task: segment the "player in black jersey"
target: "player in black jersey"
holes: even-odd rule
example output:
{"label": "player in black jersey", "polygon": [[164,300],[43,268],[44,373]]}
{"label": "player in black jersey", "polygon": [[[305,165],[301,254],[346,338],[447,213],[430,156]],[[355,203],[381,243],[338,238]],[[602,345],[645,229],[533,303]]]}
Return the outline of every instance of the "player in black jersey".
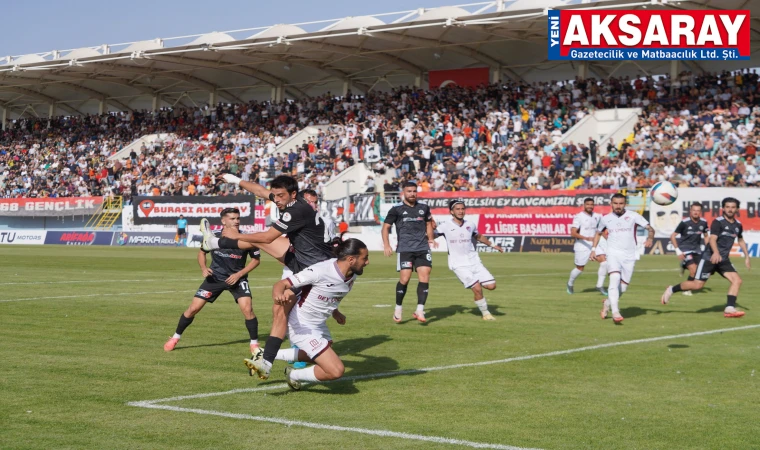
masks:
{"label": "player in black jersey", "polygon": [[[693,281],[695,276],[698,263],[701,259],[702,249],[708,245],[708,225],[706,220],[702,216],[702,205],[699,203],[694,203],[690,206],[689,213],[689,218],[683,220],[676,228],[670,237],[671,242],[682,266],[681,275],[686,268],[689,272],[688,281]],[[684,295],[692,295],[690,290],[682,291]]]}
{"label": "player in black jersey", "polygon": [[390,257],[393,252],[389,238],[391,228],[394,224],[398,239],[396,251],[397,255],[397,270],[400,274],[400,279],[396,287],[396,304],[393,319],[396,323],[401,322],[402,304],[412,274],[412,270],[416,270],[419,282],[417,289],[418,302],[416,311],[412,316],[420,322],[426,322],[424,311],[429,289],[429,280],[432,267],[431,247],[437,247],[434,237],[434,222],[428,205],[417,202],[417,185],[412,182],[405,182],[402,187],[402,203],[391,208],[386,216],[382,229],[382,235],[385,256]]}
{"label": "player in black jersey", "polygon": [[667,304],[672,294],[684,290],[700,290],[712,274],[717,272],[731,283],[727,296],[727,304],[724,310],[724,317],[730,318],[741,317],[746,313],[736,310],[737,298],[742,281],[739,275],[728,257],[736,239],[745,257],[745,265],[747,269],[751,269],[750,259],[746,244],[743,238],[743,227],[736,217],[740,204],[739,200],[729,197],[722,200],[723,216],[717,218],[711,223],[709,240],[695,273],[695,280],[687,281],[667,288],[661,298],[661,304]]}
{"label": "player in black jersey", "polygon": [[[236,184],[257,196],[270,199],[279,208],[280,216],[267,231],[243,235],[235,230],[225,229],[221,239],[213,238],[208,232],[208,222],[204,219],[201,223],[201,231],[204,237],[202,248],[229,248],[246,249],[254,245],[284,264],[293,273],[298,273],[313,265],[332,258],[332,246],[325,241],[325,225],[317,212],[298,192],[298,183],[294,178],[287,176],[277,176],[270,182],[270,190],[256,183],[243,181],[233,175],[226,174],[222,177],[229,183]],[[296,293],[289,289],[290,302],[273,304],[273,321],[271,331],[264,350],[258,349],[246,363],[252,375],[257,374],[261,380],[268,379],[272,364],[287,332],[287,316],[296,301]]]}
{"label": "player in black jersey", "polygon": [[[175,333],[164,345],[164,351],[172,351],[186,328],[192,323],[196,314],[208,303],[213,303],[223,291],[229,291],[238,305],[245,318],[245,324],[249,333],[251,352],[258,348],[258,321],[253,311],[251,293],[247,275],[260,264],[260,250],[254,247],[246,250],[220,249],[211,251],[212,261],[211,266],[207,268],[207,251],[201,250],[198,254],[198,263],[201,269],[204,279],[187,310],[180,317]],[[235,208],[226,208],[220,213],[223,227],[238,229],[240,222],[240,211]],[[250,263],[246,264],[246,260],[248,256],[252,257]]]}

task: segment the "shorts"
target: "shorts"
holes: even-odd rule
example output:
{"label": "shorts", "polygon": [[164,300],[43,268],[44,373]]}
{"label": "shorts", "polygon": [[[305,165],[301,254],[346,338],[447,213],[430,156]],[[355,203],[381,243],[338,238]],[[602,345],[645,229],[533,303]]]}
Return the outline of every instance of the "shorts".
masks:
{"label": "shorts", "polygon": [[717,273],[724,277],[726,273],[736,272],[736,269],[728,258],[724,258],[719,264],[713,264],[710,260],[703,257],[699,262],[694,279],[700,281],[707,281],[713,273]]}
{"label": "shorts", "polygon": [[[591,247],[590,242],[587,247],[587,244],[578,242],[574,246],[574,261],[576,266],[585,266],[588,262],[590,257],[591,251]],[[605,239],[601,239],[599,243],[596,248],[595,253],[596,256],[606,256],[606,249],[607,245]]]}
{"label": "shorts", "polygon": [[194,297],[200,298],[209,303],[213,303],[223,291],[229,291],[237,304],[238,298],[251,297],[251,293],[249,284],[247,278],[242,278],[236,284],[231,286],[223,281],[218,281],[212,276],[208,276],[198,289]]}
{"label": "shorts", "polygon": [[608,273],[611,274],[615,272],[620,273],[621,277],[621,281],[627,284],[630,284],[636,262],[635,258],[622,257],[614,254],[608,254],[607,257]]}
{"label": "shorts", "polygon": [[187,234],[186,229],[182,228],[179,228],[177,233],[179,237],[180,236],[186,236]]}
{"label": "shorts", "polygon": [[702,258],[702,254],[699,252],[688,252],[684,253],[684,258],[682,264],[684,267],[688,267],[689,265],[696,264],[698,265]]}
{"label": "shorts", "polygon": [[300,262],[296,257],[294,252],[288,251],[285,255],[284,260],[284,264],[293,274],[298,273],[304,270],[308,267]]}
{"label": "shorts", "polygon": [[432,267],[432,255],[430,251],[410,252],[403,252],[397,253],[397,273],[401,270],[415,270],[420,267]]}
{"label": "shorts", "polygon": [[493,276],[480,261],[476,263],[471,265],[452,268],[452,270],[465,287],[466,289],[470,289],[478,282],[482,285],[487,285],[495,283],[495,280]]}
{"label": "shorts", "polygon": [[303,323],[298,313],[298,307],[294,307],[288,317],[288,337],[292,345],[294,345],[305,352],[312,361],[329,348],[331,347],[333,341],[329,329],[325,323],[318,326]]}

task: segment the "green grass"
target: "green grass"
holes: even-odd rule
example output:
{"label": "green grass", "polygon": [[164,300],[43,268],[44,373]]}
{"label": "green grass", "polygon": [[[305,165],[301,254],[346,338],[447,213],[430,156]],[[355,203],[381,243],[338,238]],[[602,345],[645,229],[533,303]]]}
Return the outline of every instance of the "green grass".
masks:
{"label": "green grass", "polygon": [[[198,314],[174,353],[161,350],[200,282],[194,250],[91,247],[0,247],[0,448],[146,448],[455,448],[444,444],[128,406],[127,402],[281,384],[283,363],[278,362],[271,381],[259,382],[248,376],[242,362],[249,348],[243,318],[228,293]],[[282,388],[165,403],[172,406],[544,449],[665,449],[688,448],[731,449],[760,448],[760,327],[741,331],[671,339],[498,364],[309,386],[299,393]],[[748,312],[742,320],[722,318],[727,283],[718,277],[708,283],[708,290],[690,298],[676,295],[668,307],[658,304],[663,288],[679,279],[674,257],[646,257],[639,262],[631,287],[621,302],[625,322],[618,326],[598,318],[602,297],[593,291],[596,265],[578,279],[574,297],[563,291],[573,255],[533,254],[482,255],[500,285],[486,296],[498,321],[482,322],[471,297],[446,267],[445,254],[435,254],[427,325],[391,322],[392,305],[394,297],[395,259],[373,254],[369,268],[340,308],[349,318],[345,327],[329,324],[349,376],[495,360],[630,340],[760,324],[759,280],[740,268],[745,281],[738,303]],[[281,267],[268,258],[250,277],[263,342],[270,324],[270,287],[279,276]],[[405,316],[410,319],[416,298],[414,280],[407,294]],[[5,300],[57,297],[24,301]]]}

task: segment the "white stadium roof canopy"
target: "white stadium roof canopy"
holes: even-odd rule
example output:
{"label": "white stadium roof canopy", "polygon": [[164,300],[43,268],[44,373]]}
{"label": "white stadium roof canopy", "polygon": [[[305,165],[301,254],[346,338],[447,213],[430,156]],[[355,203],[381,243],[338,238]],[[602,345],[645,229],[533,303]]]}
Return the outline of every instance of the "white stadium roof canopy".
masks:
{"label": "white stadium roof canopy", "polygon": [[[530,81],[567,80],[579,75],[579,62],[547,61],[547,9],[747,9],[751,11],[752,54],[760,49],[760,0],[499,0],[487,2],[291,24],[82,48],[0,58],[0,107],[4,117],[63,115],[150,109],[179,105],[205,105],[212,101],[232,102],[305,97],[331,92],[339,96],[349,88],[355,93],[414,85],[426,87],[426,72],[432,70],[490,66],[493,79],[508,78]],[[588,77],[662,75],[671,71],[670,61],[591,61],[583,66]],[[681,68],[695,72],[729,70],[756,66],[752,61],[681,61]]]}

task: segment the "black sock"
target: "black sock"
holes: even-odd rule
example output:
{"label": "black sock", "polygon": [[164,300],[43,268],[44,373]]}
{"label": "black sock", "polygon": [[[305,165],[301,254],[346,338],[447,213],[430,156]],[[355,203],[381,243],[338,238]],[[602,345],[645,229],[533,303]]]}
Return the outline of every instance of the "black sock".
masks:
{"label": "black sock", "polygon": [[737,296],[731,295],[727,295],[727,306],[734,307],[736,306],[737,298]]}
{"label": "black sock", "polygon": [[429,284],[430,283],[424,283],[420,282],[417,287],[418,305],[425,305],[428,296]]}
{"label": "black sock", "polygon": [[683,291],[682,290],[680,282],[679,284],[672,286],[672,292],[675,293]]}
{"label": "black sock", "polygon": [[251,340],[258,340],[258,321],[257,317],[252,318],[254,319],[249,320],[245,319],[245,325],[249,333],[249,336]]}
{"label": "black sock", "polygon": [[194,318],[194,317],[189,318],[185,317],[183,312],[180,318],[175,333],[181,335],[188,326],[193,322]]}
{"label": "black sock", "polygon": [[688,279],[686,280],[690,281],[694,281],[695,279],[694,277],[690,276],[686,278]]}
{"label": "black sock", "polygon": [[407,285],[402,284],[398,281],[396,288],[396,304],[397,306],[401,306],[407,290]]}
{"label": "black sock", "polygon": [[276,337],[270,336],[267,339],[263,357],[267,362],[273,363],[280,348],[284,340]]}
{"label": "black sock", "polygon": [[222,237],[223,238],[219,238],[218,244],[220,248],[233,249],[237,249],[238,247],[238,240]]}

